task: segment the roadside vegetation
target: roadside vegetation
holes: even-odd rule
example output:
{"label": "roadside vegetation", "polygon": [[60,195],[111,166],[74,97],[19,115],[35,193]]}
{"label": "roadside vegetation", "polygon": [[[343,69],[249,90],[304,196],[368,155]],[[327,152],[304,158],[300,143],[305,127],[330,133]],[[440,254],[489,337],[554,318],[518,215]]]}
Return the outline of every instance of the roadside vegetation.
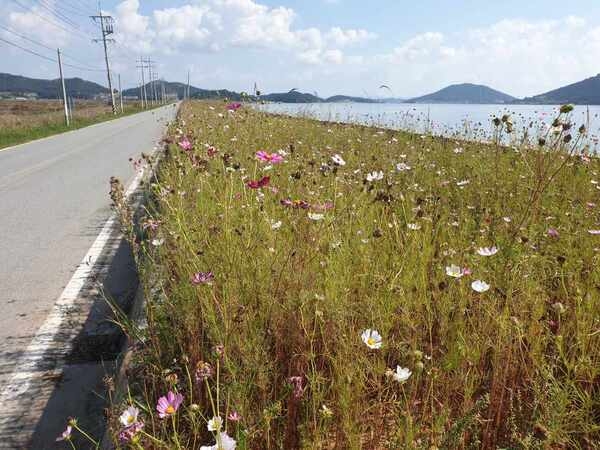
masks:
{"label": "roadside vegetation", "polygon": [[[68,128],[65,123],[63,106],[61,101],[44,100],[22,101],[0,100],[0,148],[19,144],[91,125],[100,122],[113,119],[120,116],[113,116],[111,106],[101,102],[87,101],[76,101],[71,124]],[[124,105],[124,114],[126,115],[142,111],[141,105],[137,102]]]}
{"label": "roadside vegetation", "polygon": [[[109,421],[112,437],[121,448],[244,449],[498,449],[595,449],[600,437],[600,161],[585,152],[586,129],[570,121],[570,107],[564,107],[551,128],[540,128],[538,145],[509,147],[265,114],[237,104],[193,102],[184,104],[167,140],[167,151],[152,189],[155,198],[139,230],[134,229],[119,181],[113,180],[112,195],[128,235],[138,250],[140,271],[146,296],[146,324],[142,327],[122,321],[134,349],[126,396],[115,399]],[[507,116],[495,119],[495,142],[513,130],[512,119]]]}

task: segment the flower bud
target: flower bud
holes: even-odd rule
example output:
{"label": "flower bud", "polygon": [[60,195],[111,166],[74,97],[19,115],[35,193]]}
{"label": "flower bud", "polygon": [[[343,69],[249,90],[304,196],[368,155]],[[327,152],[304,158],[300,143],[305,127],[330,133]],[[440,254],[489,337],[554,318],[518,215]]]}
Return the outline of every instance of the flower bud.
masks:
{"label": "flower bud", "polygon": [[562,114],[566,114],[574,110],[574,105],[570,104],[565,104],[560,107],[560,113]]}

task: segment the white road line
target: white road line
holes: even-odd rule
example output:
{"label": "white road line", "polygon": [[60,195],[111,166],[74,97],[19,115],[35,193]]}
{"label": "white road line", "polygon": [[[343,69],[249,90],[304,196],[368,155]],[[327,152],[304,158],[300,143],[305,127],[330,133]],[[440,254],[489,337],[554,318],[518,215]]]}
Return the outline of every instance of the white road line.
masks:
{"label": "white road line", "polygon": [[[32,378],[41,371],[38,367],[45,357],[70,310],[73,306],[78,296],[92,272],[97,261],[109,240],[117,219],[116,214],[113,213],[105,223],[102,229],[58,299],[44,322],[19,360],[9,382],[4,388],[0,397],[0,404],[13,400],[25,393],[29,389]],[[125,193],[126,198],[130,197],[132,193],[136,191],[146,171],[140,169],[129,185]],[[71,346],[73,336],[69,336],[65,343],[61,341],[61,353],[67,353]]]}

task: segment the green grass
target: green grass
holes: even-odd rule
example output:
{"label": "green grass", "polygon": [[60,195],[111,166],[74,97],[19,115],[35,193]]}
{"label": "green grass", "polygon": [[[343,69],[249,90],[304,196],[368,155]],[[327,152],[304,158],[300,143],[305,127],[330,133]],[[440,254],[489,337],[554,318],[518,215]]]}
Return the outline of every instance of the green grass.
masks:
{"label": "green grass", "polygon": [[0,149],[7,147],[24,143],[62,133],[86,127],[98,123],[137,113],[144,110],[139,107],[126,107],[123,114],[115,115],[111,113],[104,113],[93,117],[75,118],[68,127],[63,120],[59,122],[49,123],[43,125],[12,127],[7,127],[0,130]]}
{"label": "green grass", "polygon": [[[115,437],[123,429],[117,418],[127,403],[139,408],[145,431],[135,435],[145,448],[197,448],[215,441],[205,422],[218,414],[224,419],[235,410],[242,420],[226,420],[225,428],[242,449],[321,449],[482,448],[541,449],[594,448],[600,438],[600,236],[589,232],[600,229],[600,161],[583,158],[566,142],[567,129],[548,135],[545,147],[508,148],[350,125],[333,124],[263,114],[245,108],[234,113],[225,112],[222,104],[185,103],[171,132],[172,141],[153,188],[157,203],[149,210],[144,233],[131,236],[140,252],[140,270],[147,297],[147,328],[125,327],[139,345],[132,367],[127,401],[115,405],[110,427]],[[172,417],[158,418],[156,400],[170,391],[183,394],[183,403]],[[254,156],[258,150],[284,153],[284,162],[268,168]],[[381,349],[370,349],[360,338],[365,329],[376,329],[384,339]],[[388,374],[399,365],[413,372],[402,384]],[[212,283],[192,283],[195,272],[214,272]],[[130,217],[114,183],[113,198],[124,217]],[[447,266],[471,269],[459,279],[447,275]],[[246,183],[270,176],[269,186],[251,190]],[[480,294],[471,288],[474,280],[484,280],[491,288]],[[188,153],[176,145],[186,135],[194,145]],[[478,255],[479,247],[499,247],[493,256]],[[367,173],[383,171],[382,180],[367,181]],[[331,156],[340,155],[347,164],[335,167]],[[395,165],[404,162],[411,170],[398,171]]]}

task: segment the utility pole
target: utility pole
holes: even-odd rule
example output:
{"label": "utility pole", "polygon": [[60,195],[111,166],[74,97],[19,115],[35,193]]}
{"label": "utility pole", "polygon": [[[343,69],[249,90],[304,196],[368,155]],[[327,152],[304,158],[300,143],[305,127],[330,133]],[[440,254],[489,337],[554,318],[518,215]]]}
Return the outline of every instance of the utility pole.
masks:
{"label": "utility pole", "polygon": [[108,82],[111,98],[111,103],[113,114],[117,114],[114,92],[112,88],[112,84],[107,46],[107,42],[114,42],[114,39],[107,39],[108,36],[114,33],[114,19],[110,16],[103,15],[99,4],[99,15],[95,16],[90,16],[94,22],[98,22],[100,25],[102,35],[102,39],[94,39],[93,42],[103,42]]}
{"label": "utility pole", "polygon": [[185,96],[184,96],[186,100],[189,100],[190,92],[190,71],[188,68],[187,81],[187,86],[185,94]]}
{"label": "utility pole", "polygon": [[65,84],[62,67],[61,53],[60,49],[57,49],[59,69],[60,78],[61,80],[63,100],[64,107],[65,119],[67,127],[70,126],[69,111],[67,100],[66,89]]}
{"label": "utility pole", "polygon": [[122,115],[123,113],[123,98],[121,86],[121,76],[122,75],[118,74],[118,85],[119,93],[120,107],[120,111]]}
{"label": "utility pole", "polygon": [[141,69],[141,71],[142,85],[140,95],[141,95],[142,105],[143,108],[147,108],[147,96],[145,78],[145,70],[146,66],[145,66],[143,58],[140,57],[140,65],[136,67]]}

